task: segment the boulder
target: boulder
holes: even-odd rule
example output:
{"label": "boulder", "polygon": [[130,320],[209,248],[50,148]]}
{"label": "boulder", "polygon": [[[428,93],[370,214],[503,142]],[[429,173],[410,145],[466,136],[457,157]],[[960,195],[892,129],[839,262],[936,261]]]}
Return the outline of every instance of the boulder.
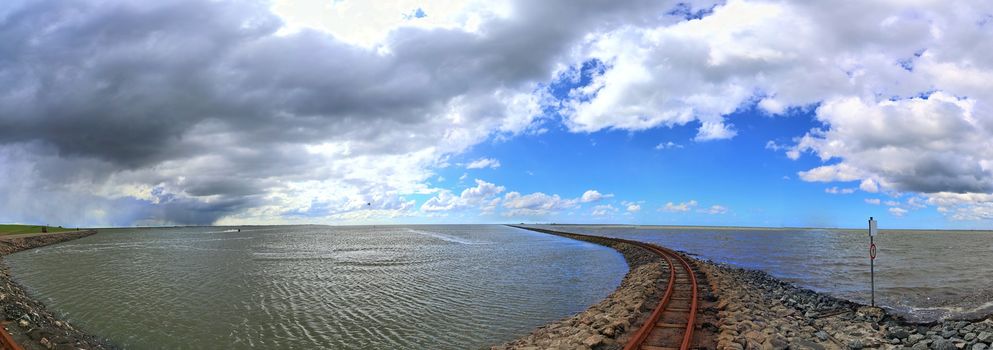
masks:
{"label": "boulder", "polygon": [[864,306],[857,309],[857,315],[867,320],[874,321],[879,321],[886,315],[883,309],[876,307]]}
{"label": "boulder", "polygon": [[591,335],[583,340],[583,345],[585,345],[589,347],[593,347],[602,343],[604,339],[605,338],[601,335]]}
{"label": "boulder", "polygon": [[809,340],[801,339],[794,341],[791,345],[790,343],[791,348],[802,350],[824,350],[825,348],[824,346]]}
{"label": "boulder", "polygon": [[906,339],[910,336],[909,332],[905,329],[901,328],[890,329],[889,336],[890,338],[901,339],[901,340]]}
{"label": "boulder", "polygon": [[938,350],[955,350],[959,349],[952,343],[952,341],[945,339],[941,339],[937,340],[931,344],[931,349]]}
{"label": "boulder", "polygon": [[993,333],[987,331],[983,331],[978,334],[976,340],[981,341],[979,342],[989,343],[993,342]]}
{"label": "boulder", "polygon": [[819,340],[823,341],[827,341],[829,339],[829,335],[826,332],[822,331],[818,331],[814,334]]}
{"label": "boulder", "polygon": [[755,330],[746,332],[743,336],[748,342],[758,344],[764,343],[767,337],[765,334]]}

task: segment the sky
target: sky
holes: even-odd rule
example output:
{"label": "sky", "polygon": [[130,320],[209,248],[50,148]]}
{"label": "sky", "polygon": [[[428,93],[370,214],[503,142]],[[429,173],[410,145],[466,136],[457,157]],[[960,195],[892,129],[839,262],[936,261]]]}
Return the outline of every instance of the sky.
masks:
{"label": "sky", "polygon": [[381,224],[537,222],[830,227],[862,227],[871,215],[885,228],[993,229],[993,1],[872,0],[853,2],[819,1],[667,1],[661,0],[433,1],[13,0],[0,3],[0,159],[0,222],[80,226],[287,224]]}

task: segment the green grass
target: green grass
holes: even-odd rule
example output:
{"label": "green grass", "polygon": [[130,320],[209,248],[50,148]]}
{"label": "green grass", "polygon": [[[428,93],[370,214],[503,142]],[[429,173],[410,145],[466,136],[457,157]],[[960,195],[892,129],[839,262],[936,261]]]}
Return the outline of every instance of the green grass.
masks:
{"label": "green grass", "polygon": [[[16,225],[0,224],[0,235],[26,234],[33,233],[42,233],[42,226],[38,225]],[[57,226],[48,226],[47,229],[48,233],[69,231],[73,231],[77,228],[61,228]]]}

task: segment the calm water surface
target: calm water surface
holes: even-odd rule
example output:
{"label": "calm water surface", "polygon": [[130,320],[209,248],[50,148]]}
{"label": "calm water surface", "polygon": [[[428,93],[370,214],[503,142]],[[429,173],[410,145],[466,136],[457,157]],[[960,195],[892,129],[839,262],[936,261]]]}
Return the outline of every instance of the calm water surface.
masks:
{"label": "calm water surface", "polygon": [[480,348],[512,339],[540,325],[579,312],[602,299],[618,286],[627,268],[622,256],[607,247],[496,225],[463,226],[355,227],[300,226],[243,228],[241,232],[220,227],[105,230],[95,236],[14,254],[5,259],[17,280],[76,325],[125,347],[137,349],[228,348],[417,348],[450,349]]}
{"label": "calm water surface", "polygon": [[[865,231],[817,230],[710,229],[706,228],[617,227],[556,225],[543,227],[565,231],[611,236],[657,243],[715,261],[728,263],[745,268],[763,270],[777,277],[816,291],[867,304],[870,298],[869,287],[870,280],[868,251],[869,237]],[[914,320],[926,321],[952,317],[978,317],[993,313],[993,232],[986,231],[966,232],[942,231],[883,231],[876,237],[877,257],[875,262],[876,303]]]}

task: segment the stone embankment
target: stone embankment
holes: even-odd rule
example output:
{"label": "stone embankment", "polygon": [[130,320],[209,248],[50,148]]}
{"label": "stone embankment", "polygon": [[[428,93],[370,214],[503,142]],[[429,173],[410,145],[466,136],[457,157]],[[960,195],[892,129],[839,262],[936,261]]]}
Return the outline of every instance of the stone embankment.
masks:
{"label": "stone embankment", "polygon": [[565,234],[551,231],[540,230],[542,232],[594,243],[614,248],[624,256],[629,267],[629,271],[618,288],[605,299],[581,313],[540,327],[528,335],[506,344],[491,347],[495,349],[621,349],[627,341],[638,329],[653,309],[664,291],[660,287],[666,285],[668,274],[659,257],[639,247],[612,240]]}
{"label": "stone embankment", "polygon": [[[44,304],[29,297],[24,288],[12,280],[8,267],[0,259],[0,316],[4,327],[24,349],[107,349],[114,348],[105,341],[85,333],[59,318],[47,309]],[[75,239],[95,234],[95,230],[85,230],[50,234],[18,235],[11,237],[0,237],[0,257],[16,252]]]}
{"label": "stone embankment", "polygon": [[[777,349],[884,349],[993,350],[993,317],[976,320],[951,320],[929,323],[913,323],[886,313],[883,309],[870,307],[798,287],[762,272],[694,259],[693,263],[707,278],[718,299],[716,304],[700,311],[705,314],[716,311],[716,316],[703,323],[704,328],[716,324],[717,341],[716,348],[734,350]],[[624,254],[630,269],[622,284],[608,298],[577,315],[543,326],[526,336],[492,349],[620,349],[639,327],[661,295],[664,284],[663,272],[668,272],[655,255],[635,246],[610,240],[543,230],[538,231],[613,247]]]}
{"label": "stone embankment", "polygon": [[707,269],[718,285],[719,334],[718,349],[862,349],[866,348],[893,349],[987,350],[993,340],[993,320],[952,321],[924,324],[911,323],[886,313],[882,309],[869,307],[797,287],[758,271],[741,269],[726,265],[703,263],[698,266]]}

